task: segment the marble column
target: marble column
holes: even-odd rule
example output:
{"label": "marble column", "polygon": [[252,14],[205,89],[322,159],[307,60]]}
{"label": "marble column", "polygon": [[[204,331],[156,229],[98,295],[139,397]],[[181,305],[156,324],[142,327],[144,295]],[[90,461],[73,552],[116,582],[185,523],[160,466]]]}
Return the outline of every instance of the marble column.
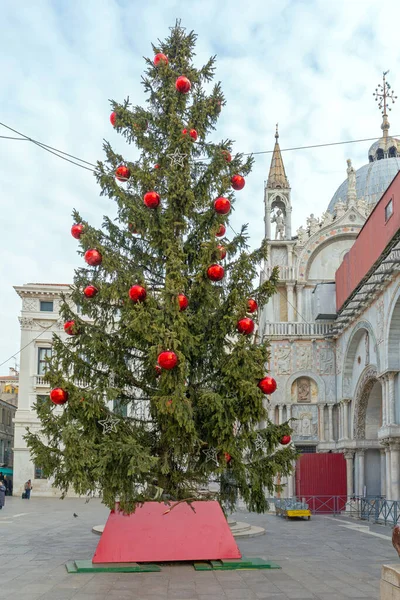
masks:
{"label": "marble column", "polygon": [[287,293],[288,322],[293,322],[295,321],[294,300],[294,295],[293,291],[294,289],[294,285],[292,284],[288,284],[286,285]]}
{"label": "marble column", "polygon": [[297,305],[297,309],[296,320],[299,321],[303,321],[303,295],[304,285],[302,284],[296,284],[296,291]]}
{"label": "marble column", "polygon": [[344,454],[346,461],[346,469],[347,491],[347,496],[348,498],[352,497],[354,493],[353,486],[353,469],[354,451],[346,450]]}
{"label": "marble column", "polygon": [[391,477],[391,496],[390,500],[400,500],[400,475],[399,471],[400,467],[400,440],[396,440],[391,442],[390,441],[390,445],[391,453],[390,451],[391,465],[390,473]]}
{"label": "marble column", "polygon": [[338,440],[342,440],[343,436],[342,417],[342,405],[340,401],[337,405],[338,419]]}
{"label": "marble column", "polygon": [[275,424],[275,405],[271,404],[268,407],[268,417],[271,422],[271,423]]}
{"label": "marble column", "polygon": [[386,495],[386,499],[391,500],[392,500],[391,483],[391,452],[390,445],[388,444],[386,445],[385,446],[385,453],[386,457],[385,464],[385,471]]}
{"label": "marble column", "polygon": [[385,452],[385,448],[380,448],[380,468],[381,486],[380,490],[381,496],[385,496],[386,494],[386,469]]}
{"label": "marble column", "polygon": [[289,498],[293,498],[294,494],[294,487],[293,474],[289,474],[291,475],[288,475],[287,483],[288,495]]}
{"label": "marble column", "polygon": [[382,394],[382,426],[386,426],[387,422],[387,418],[386,399],[386,390],[385,377],[384,375],[378,378],[381,384]]}
{"label": "marble column", "polygon": [[325,415],[325,404],[320,404],[318,405],[319,417],[319,438],[321,442],[325,442],[325,423],[324,419]]}
{"label": "marble column", "polygon": [[280,404],[278,406],[279,415],[278,419],[278,423],[279,425],[283,423],[283,406],[284,405]]}
{"label": "marble column", "polygon": [[358,466],[358,484],[357,495],[362,497],[363,495],[364,497],[365,475],[365,465],[364,460],[365,454],[365,450],[361,449],[362,450],[357,450]]}
{"label": "marble column", "polygon": [[292,405],[288,404],[286,406],[286,419],[288,422],[291,417],[291,406]]}
{"label": "marble column", "polygon": [[349,406],[350,400],[348,399],[344,399],[342,400],[343,422],[343,430],[342,437],[345,441],[349,439],[349,421],[348,417],[349,411]]}
{"label": "marble column", "polygon": [[388,378],[388,390],[389,414],[390,424],[395,424],[395,372],[390,372]]}
{"label": "marble column", "polygon": [[328,420],[329,430],[329,442],[333,442],[334,441],[333,436],[333,406],[332,404],[328,404],[328,416],[329,422]]}

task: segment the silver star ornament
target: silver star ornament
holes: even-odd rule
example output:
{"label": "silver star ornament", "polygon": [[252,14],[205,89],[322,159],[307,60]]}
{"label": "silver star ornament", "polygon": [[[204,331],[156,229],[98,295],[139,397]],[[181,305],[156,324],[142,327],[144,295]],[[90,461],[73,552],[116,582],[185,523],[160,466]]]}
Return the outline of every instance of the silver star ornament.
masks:
{"label": "silver star ornament", "polygon": [[106,434],[112,432],[116,432],[117,430],[117,425],[119,421],[119,419],[117,419],[111,415],[108,415],[106,419],[99,421],[101,420],[98,421],[101,426],[102,424],[103,430],[103,434]]}
{"label": "silver star ornament", "polygon": [[177,149],[172,153],[167,155],[167,159],[168,157],[171,161],[172,166],[173,165],[177,165],[183,167],[184,167],[184,159],[185,159],[187,155],[180,153],[179,149]]}

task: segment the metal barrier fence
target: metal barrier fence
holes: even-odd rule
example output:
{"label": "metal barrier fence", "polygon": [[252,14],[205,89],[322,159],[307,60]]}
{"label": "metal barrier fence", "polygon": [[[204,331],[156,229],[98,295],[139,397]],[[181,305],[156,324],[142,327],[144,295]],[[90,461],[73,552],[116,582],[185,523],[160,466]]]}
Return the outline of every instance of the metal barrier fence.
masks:
{"label": "metal barrier fence", "polygon": [[[304,496],[296,498],[287,499],[290,502],[301,502],[306,503],[313,514],[327,514],[338,515],[342,514],[363,520],[367,520],[377,523],[395,525],[400,522],[400,501],[387,500],[385,497],[365,497],[353,496],[349,498],[346,496],[325,496]],[[286,499],[271,499],[270,504],[275,504],[276,501],[281,501]]]}

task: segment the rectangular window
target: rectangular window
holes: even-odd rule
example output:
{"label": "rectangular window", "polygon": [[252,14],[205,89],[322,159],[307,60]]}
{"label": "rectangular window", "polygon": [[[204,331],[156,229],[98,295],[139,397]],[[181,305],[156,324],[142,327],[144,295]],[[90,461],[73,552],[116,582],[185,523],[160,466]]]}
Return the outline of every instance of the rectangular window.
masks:
{"label": "rectangular window", "polygon": [[44,375],[47,365],[46,359],[50,358],[52,354],[52,349],[50,348],[40,348],[39,346],[38,351],[38,367],[37,374],[40,375]]}
{"label": "rectangular window", "polygon": [[123,417],[127,417],[127,406],[122,404],[121,403],[118,399],[116,400],[114,400],[114,413]]}
{"label": "rectangular window", "polygon": [[40,311],[45,312],[53,312],[53,301],[40,301]]}
{"label": "rectangular window", "polygon": [[43,467],[42,467],[35,465],[35,473],[34,478],[37,479],[43,479],[47,478],[43,475]]}
{"label": "rectangular window", "polygon": [[393,213],[393,199],[391,199],[385,208],[385,221],[387,222],[392,215]]}

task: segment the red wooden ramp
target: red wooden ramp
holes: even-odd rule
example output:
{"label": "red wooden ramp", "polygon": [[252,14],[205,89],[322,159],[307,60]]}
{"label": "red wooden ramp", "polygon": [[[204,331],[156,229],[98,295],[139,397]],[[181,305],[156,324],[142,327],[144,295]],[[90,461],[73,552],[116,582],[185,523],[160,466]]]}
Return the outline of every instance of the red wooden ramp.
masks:
{"label": "red wooden ramp", "polygon": [[168,513],[163,515],[168,508],[164,503],[149,502],[140,507],[132,515],[125,515],[117,510],[111,511],[92,560],[93,563],[109,563],[191,561],[231,559],[242,558],[219,503],[215,501],[198,501],[191,504],[195,511],[186,503],[179,504]]}

